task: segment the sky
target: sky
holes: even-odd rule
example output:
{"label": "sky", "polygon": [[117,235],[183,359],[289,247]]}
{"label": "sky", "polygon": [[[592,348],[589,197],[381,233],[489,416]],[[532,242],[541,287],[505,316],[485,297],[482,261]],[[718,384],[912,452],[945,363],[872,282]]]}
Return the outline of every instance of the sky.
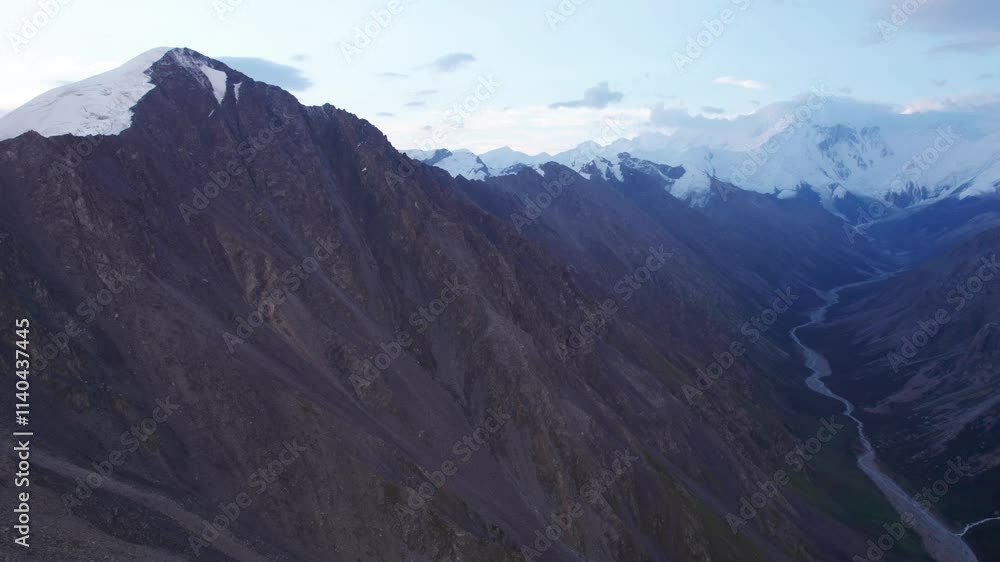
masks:
{"label": "sky", "polygon": [[160,46],[190,47],[262,81],[282,86],[307,105],[331,104],[365,118],[383,130],[397,148],[467,148],[480,152],[504,146],[531,153],[562,151],[588,140],[606,144],[618,138],[677,127],[661,118],[664,114],[723,119],[749,114],[763,106],[815,92],[886,105],[899,112],[925,112],[995,101],[1000,79],[1000,5],[994,0],[557,0],[516,0],[460,3],[442,0],[379,0],[268,2],[261,0],[178,0],[158,4],[108,0],[98,3],[75,0],[5,0],[0,21],[5,39],[0,48],[0,113],[9,111],[47,90],[115,67],[145,51]]}

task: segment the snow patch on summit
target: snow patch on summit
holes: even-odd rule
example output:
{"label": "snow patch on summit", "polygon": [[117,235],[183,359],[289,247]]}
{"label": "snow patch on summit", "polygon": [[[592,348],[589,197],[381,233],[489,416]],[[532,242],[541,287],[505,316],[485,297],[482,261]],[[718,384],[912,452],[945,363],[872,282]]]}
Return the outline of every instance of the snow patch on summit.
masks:
{"label": "snow patch on summit", "polygon": [[[45,137],[64,135],[84,136],[97,135],[117,135],[132,126],[133,110],[140,99],[156,87],[151,81],[152,67],[161,61],[177,65],[200,83],[206,90],[210,90],[218,103],[222,103],[227,93],[228,77],[227,72],[211,67],[217,63],[206,57],[188,49],[161,47],[144,53],[113,70],[45,92],[22,106],[0,117],[0,141],[16,137],[28,131],[34,131]],[[233,89],[238,96],[238,86]]]}
{"label": "snow patch on summit", "polygon": [[209,81],[212,87],[214,95],[218,103],[222,103],[225,97],[227,88],[227,76],[225,72],[214,69],[206,65],[202,64],[199,68]]}
{"label": "snow patch on summit", "polygon": [[132,121],[132,108],[141,98],[155,87],[149,80],[149,68],[165,56],[172,48],[158,48],[146,52],[117,68],[81,81],[56,88],[40,95],[0,118],[0,140],[13,138],[31,130],[47,137],[69,134],[77,136],[118,134],[128,128]]}

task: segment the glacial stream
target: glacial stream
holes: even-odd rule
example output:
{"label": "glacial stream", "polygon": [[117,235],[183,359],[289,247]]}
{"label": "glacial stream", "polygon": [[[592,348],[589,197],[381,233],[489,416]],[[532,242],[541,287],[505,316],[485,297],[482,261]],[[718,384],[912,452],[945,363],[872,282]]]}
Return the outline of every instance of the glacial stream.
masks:
{"label": "glacial stream", "polygon": [[[802,343],[797,334],[799,329],[819,324],[825,321],[828,310],[838,302],[842,290],[880,281],[887,278],[888,274],[873,279],[841,286],[821,295],[826,300],[826,304],[810,313],[810,321],[792,329],[790,335],[803,352],[806,365],[812,372],[805,383],[811,390],[840,402],[844,406],[843,414],[854,422],[857,427],[862,450],[858,458],[858,466],[877,486],[898,513],[909,513],[913,520],[913,528],[906,528],[906,532],[917,532],[928,552],[937,562],[978,562],[977,557],[961,537],[972,527],[988,520],[973,524],[960,533],[951,530],[933,514],[927,511],[878,466],[875,450],[866,434],[863,422],[854,415],[855,407],[850,401],[832,391],[823,380],[831,374],[831,367],[825,356]],[[867,552],[858,552],[856,560],[869,560]],[[878,543],[879,536],[869,537],[873,544]],[[871,560],[883,559],[884,554]]]}

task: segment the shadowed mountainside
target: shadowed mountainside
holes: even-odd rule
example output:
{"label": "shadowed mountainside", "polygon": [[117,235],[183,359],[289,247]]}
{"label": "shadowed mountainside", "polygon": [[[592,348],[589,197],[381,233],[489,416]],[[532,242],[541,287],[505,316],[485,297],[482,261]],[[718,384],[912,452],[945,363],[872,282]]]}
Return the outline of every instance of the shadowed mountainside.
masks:
{"label": "shadowed mountainside", "polygon": [[[135,106],[132,126],[117,136],[45,138],[33,132],[0,143],[0,260],[0,319],[30,318],[35,359],[32,391],[40,520],[36,552],[46,560],[143,559],[401,560],[841,560],[860,552],[892,513],[864,477],[827,475],[838,462],[851,466],[848,434],[824,451],[824,465],[810,466],[735,533],[726,521],[822,422],[810,407],[785,421],[803,374],[777,326],[794,324],[794,309],[768,332],[756,324],[786,291],[869,271],[878,254],[864,245],[824,247],[822,237],[842,227],[831,216],[765,228],[772,218],[813,211],[764,202],[740,229],[723,229],[729,207],[694,211],[637,177],[622,187],[574,180],[559,200],[527,228],[509,222],[519,194],[539,189],[541,176],[532,171],[488,184],[464,183],[400,155],[372,125],[332,106],[303,107],[292,96],[191,51],[179,49],[154,64],[150,76],[156,86]],[[702,372],[739,338],[748,323],[760,332],[717,382],[692,399]],[[226,74],[221,102],[199,64]],[[782,266],[751,274],[770,251],[785,257]],[[890,557],[921,559],[917,546],[910,545]],[[831,506],[849,489],[855,505]]]}

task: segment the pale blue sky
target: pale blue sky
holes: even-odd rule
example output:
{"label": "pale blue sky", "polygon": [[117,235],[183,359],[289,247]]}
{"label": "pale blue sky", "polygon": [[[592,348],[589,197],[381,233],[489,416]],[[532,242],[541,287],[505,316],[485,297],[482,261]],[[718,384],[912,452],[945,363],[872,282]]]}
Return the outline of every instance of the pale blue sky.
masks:
{"label": "pale blue sky", "polygon": [[[1,111],[10,110],[46,89],[111,68],[154,46],[188,46],[214,58],[241,57],[230,64],[260,79],[284,85],[306,104],[330,103],[374,122],[401,148],[436,145],[484,150],[506,144],[525,151],[561,150],[582,142],[650,130],[649,110],[659,104],[717,118],[752,112],[758,106],[814,90],[917,109],[935,108],[945,101],[981,100],[995,95],[1000,78],[1000,7],[992,0],[702,0],[516,0],[470,3],[436,0],[380,0],[269,2],[262,0],[180,0],[149,5],[123,1],[51,0],[60,10],[50,17],[40,16],[39,0],[7,0],[2,7],[5,44],[0,47]],[[700,34],[704,48],[679,67],[678,58]],[[21,18],[47,20],[31,38]],[[451,108],[465,101],[470,109],[456,118]],[[367,44],[355,42],[359,31],[368,26]],[[902,8],[892,22],[893,5]]]}

